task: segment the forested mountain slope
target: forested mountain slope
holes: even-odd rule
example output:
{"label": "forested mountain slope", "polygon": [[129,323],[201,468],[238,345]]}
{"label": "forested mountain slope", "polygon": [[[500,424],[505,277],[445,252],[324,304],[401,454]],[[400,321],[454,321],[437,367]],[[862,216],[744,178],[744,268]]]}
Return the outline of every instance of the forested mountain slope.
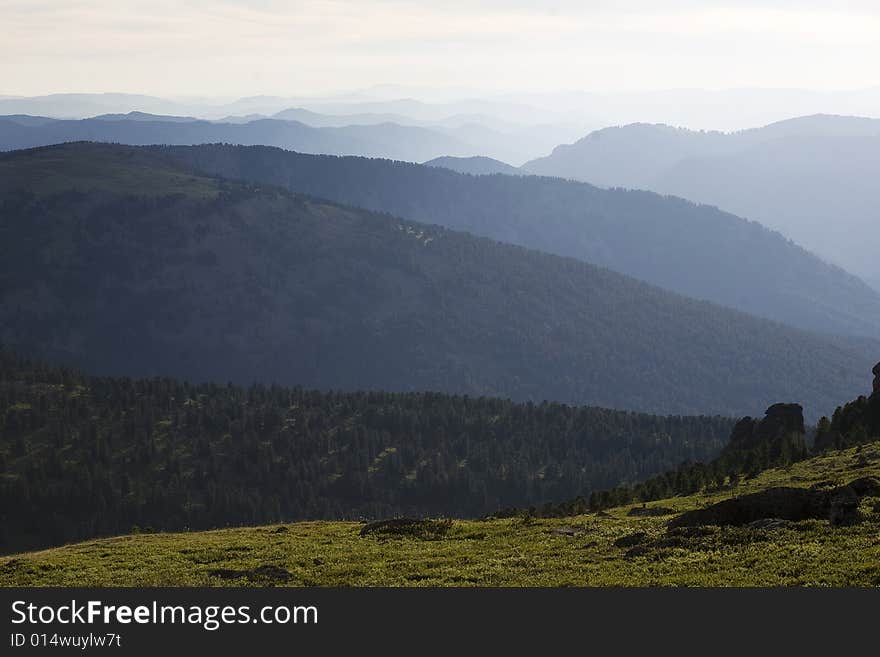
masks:
{"label": "forested mountain slope", "polygon": [[326,393],[274,386],[192,385],[169,379],[92,378],[74,371],[43,366],[0,352],[0,499],[16,503],[0,505],[0,552],[128,531],[134,525],[165,530],[193,529],[289,519],[377,517],[399,513],[481,515],[511,504],[533,504],[645,478],[682,461],[710,457],[721,448],[733,424],[723,417],[663,417],[550,403],[518,404],[503,400],[424,393]]}
{"label": "forested mountain slope", "polygon": [[202,171],[273,185],[422,222],[433,223],[605,266],[679,293],[703,299],[810,330],[877,337],[880,333],[880,294],[855,277],[829,264],[762,226],[712,208],[646,192],[600,189],[587,184],[537,177],[469,176],[442,169],[389,161],[302,155],[271,148],[218,146],[160,149]]}
{"label": "forested mountain slope", "polygon": [[171,375],[196,381],[278,382],[319,388],[429,390],[594,405],[662,413],[746,415],[780,400],[801,400],[809,417],[816,418],[863,389],[865,362],[875,362],[876,342],[825,338],[676,295],[596,266],[421,224],[313,200],[274,188],[249,186],[197,176],[170,164],[155,151],[95,144],[76,144],[11,154],[0,158],[0,264],[0,343],[52,361],[79,364],[98,374]]}

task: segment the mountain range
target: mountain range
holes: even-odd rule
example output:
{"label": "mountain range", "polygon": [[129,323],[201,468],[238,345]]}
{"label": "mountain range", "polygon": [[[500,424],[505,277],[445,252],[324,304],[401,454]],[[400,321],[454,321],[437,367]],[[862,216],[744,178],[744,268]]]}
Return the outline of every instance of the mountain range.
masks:
{"label": "mountain range", "polygon": [[[247,164],[253,148],[216,147],[151,149],[95,144],[68,144],[0,156],[0,342],[25,354],[88,367],[96,373],[135,376],[171,375],[194,381],[276,382],[325,389],[431,390],[539,401],[543,399],[662,413],[750,414],[780,400],[800,400],[814,419],[865,388],[865,368],[879,350],[876,341],[818,336],[701,301],[688,299],[595,265],[481,238],[447,228],[317,200],[263,183],[249,184],[199,175],[184,159]],[[453,176],[463,181],[519,181],[507,176],[469,176],[417,166],[414,171]],[[261,152],[266,166],[286,174],[269,152]],[[339,164],[360,166],[361,161],[341,159]]]}
{"label": "mountain range", "polygon": [[59,120],[40,118],[0,117],[0,150],[14,150],[82,140],[142,145],[153,144],[195,144],[219,142],[237,144],[267,144],[303,152],[376,156],[402,160],[421,161],[442,155],[469,154],[471,147],[455,138],[431,129],[390,123],[317,128],[295,121],[272,119],[259,119],[244,123],[219,123],[182,117],[154,116],[137,113],[133,115],[104,115],[84,120]]}
{"label": "mountain range", "polygon": [[859,279],[791,243],[787,238],[762,226],[714,208],[648,192],[602,189],[588,184],[534,176],[464,175],[442,168],[364,158],[305,155],[264,147],[213,146],[163,149],[201,172],[277,186],[338,202],[471,233],[597,264],[685,295],[714,302],[808,330],[875,337],[880,335],[880,294]]}
{"label": "mountain range", "polygon": [[[322,113],[299,107],[292,107],[273,113],[233,114],[210,120],[185,114],[158,114],[140,110],[125,112],[101,112],[77,120],[22,113],[0,115],[0,151],[84,139],[135,144],[156,143],[191,144],[217,142],[273,145],[307,152],[368,155],[419,162],[441,156],[471,156],[484,155],[519,164],[546,152],[559,143],[583,133],[583,124],[546,122],[537,124],[516,123],[485,114],[453,114],[430,118],[416,118],[391,111],[359,112],[354,108],[339,107],[340,114]],[[30,107],[27,103],[12,103],[9,107]],[[130,126],[125,122],[136,122],[140,125]],[[169,123],[181,125],[145,125]]]}
{"label": "mountain range", "polygon": [[880,279],[880,262],[875,255],[880,239],[875,210],[880,204],[880,120],[857,117],[815,115],[779,122],[760,128],[731,133],[693,131],[662,125],[636,124],[596,131],[572,144],[559,146],[548,156],[523,164],[524,171],[585,181],[601,186],[647,189],[721,207],[779,231],[828,260],[876,284]]}
{"label": "mountain range", "polygon": [[[0,151],[88,139],[137,145],[222,143],[274,146],[311,154],[356,155],[435,164],[466,173],[536,174],[583,181],[600,186],[650,190],[712,205],[763,224],[880,289],[880,267],[874,254],[873,209],[880,201],[875,181],[880,173],[880,119],[821,115],[800,117],[734,133],[695,131],[654,124],[636,124],[598,130],[573,144],[558,145],[550,155],[513,166],[575,134],[575,124],[515,124],[485,114],[453,115],[434,120],[418,119],[392,112],[324,114],[303,108],[289,108],[271,115],[253,114],[208,121],[184,115],[158,115],[140,111],[106,114],[74,121],[19,114],[0,117]],[[367,103],[344,107],[380,110],[380,105]]]}

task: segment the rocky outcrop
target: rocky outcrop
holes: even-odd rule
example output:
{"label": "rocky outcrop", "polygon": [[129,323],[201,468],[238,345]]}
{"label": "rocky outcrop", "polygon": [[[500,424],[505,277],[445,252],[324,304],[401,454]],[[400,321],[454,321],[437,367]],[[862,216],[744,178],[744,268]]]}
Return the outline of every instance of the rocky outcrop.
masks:
{"label": "rocky outcrop", "polygon": [[762,420],[746,417],[738,421],[734,427],[730,440],[720,456],[744,463],[750,453],[759,451],[771,460],[764,465],[776,464],[781,459],[787,461],[807,454],[805,439],[806,434],[802,406],[794,403],[778,403],[768,407]]}
{"label": "rocky outcrop", "polygon": [[861,521],[859,506],[862,497],[880,495],[880,481],[872,477],[864,477],[830,490],[816,487],[808,489],[788,487],[775,487],[756,493],[722,501],[705,508],[687,512],[671,520],[669,524],[670,528],[716,525],[744,526],[770,518],[791,521],[827,518],[833,526],[856,524]]}
{"label": "rocky outcrop", "polygon": [[792,436],[796,441],[802,441],[805,434],[805,428],[802,405],[792,403],[777,403],[766,409],[764,420],[759,420],[748,417],[741,419],[735,426],[727,449],[735,451],[746,450],[776,442]]}
{"label": "rocky outcrop", "polygon": [[708,507],[687,512],[670,521],[669,527],[709,525],[726,525],[741,526],[767,518],[775,518],[793,521],[825,517],[828,512],[827,492],[808,489],[786,487],[774,487],[757,493],[729,499],[712,505]]}
{"label": "rocky outcrop", "polygon": [[874,376],[873,385],[873,393],[876,394],[880,393],[880,361],[874,367],[872,371]]}

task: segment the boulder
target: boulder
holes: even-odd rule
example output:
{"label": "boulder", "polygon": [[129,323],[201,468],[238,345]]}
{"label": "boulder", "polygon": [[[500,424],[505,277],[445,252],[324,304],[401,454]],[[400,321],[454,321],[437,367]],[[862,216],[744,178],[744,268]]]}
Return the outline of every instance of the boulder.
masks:
{"label": "boulder", "polygon": [[829,488],[822,484],[818,484],[812,488],[776,487],[755,493],[725,500],[702,509],[698,509],[684,513],[670,521],[669,528],[690,527],[707,525],[758,526],[769,520],[794,521],[827,518],[832,526],[843,526],[855,524],[862,520],[858,505],[862,497],[880,495],[880,480],[874,477],[861,477],[846,485]]}
{"label": "boulder", "polygon": [[757,493],[729,499],[719,502],[708,507],[687,512],[671,520],[669,526],[673,528],[689,526],[712,525],[729,525],[740,526],[770,518],[774,518],[792,521],[823,517],[827,515],[827,493],[808,489],[788,487],[774,487]]}
{"label": "boulder", "polygon": [[880,481],[876,477],[866,476],[852,481],[845,487],[850,489],[859,497],[869,496],[874,497],[880,497]]}
{"label": "boulder", "polygon": [[854,525],[859,523],[862,519],[859,509],[860,497],[850,486],[845,486],[838,489],[832,494],[829,504],[829,521],[832,526],[836,527]]}

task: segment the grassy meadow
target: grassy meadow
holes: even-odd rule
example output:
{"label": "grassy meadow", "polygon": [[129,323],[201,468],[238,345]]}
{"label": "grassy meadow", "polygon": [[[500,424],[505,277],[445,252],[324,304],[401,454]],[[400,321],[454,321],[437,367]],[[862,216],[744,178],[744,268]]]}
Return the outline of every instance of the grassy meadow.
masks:
{"label": "grassy meadow", "polygon": [[[687,532],[667,533],[666,524],[674,514],[652,517],[629,517],[630,506],[603,513],[556,519],[538,519],[527,516],[487,520],[454,520],[443,537],[361,535],[362,522],[306,522],[190,533],[132,534],[0,558],[0,583],[4,586],[267,586],[814,586],[880,586],[880,516],[877,498],[862,499],[865,522],[852,527],[832,528],[826,520],[808,520],[768,529],[705,526]],[[809,459],[784,469],[768,471],[723,490],[649,503],[677,513],[724,499],[778,485],[801,486],[843,484],[862,476],[880,475],[880,442]]]}

